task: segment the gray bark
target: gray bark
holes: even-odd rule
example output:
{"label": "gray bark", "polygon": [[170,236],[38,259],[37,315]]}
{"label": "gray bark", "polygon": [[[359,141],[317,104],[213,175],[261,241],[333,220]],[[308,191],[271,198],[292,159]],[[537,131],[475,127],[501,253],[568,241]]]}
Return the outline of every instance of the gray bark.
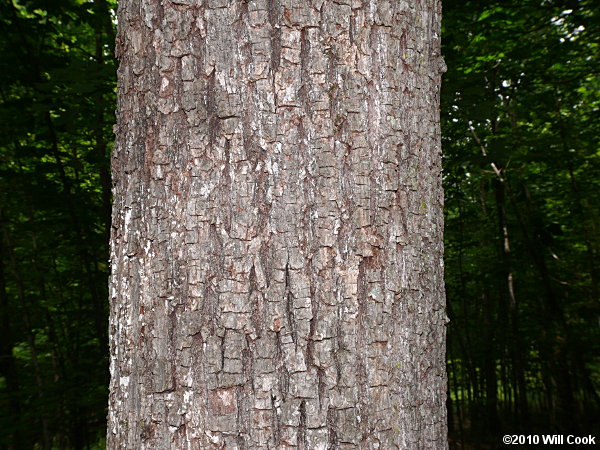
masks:
{"label": "gray bark", "polygon": [[121,0],[116,53],[120,57],[117,138],[112,160],[114,183],[110,332],[111,352],[108,446],[115,449],[446,448],[445,304],[443,275],[441,159],[438,110],[440,79],[444,66],[439,53],[439,0],[231,0]]}

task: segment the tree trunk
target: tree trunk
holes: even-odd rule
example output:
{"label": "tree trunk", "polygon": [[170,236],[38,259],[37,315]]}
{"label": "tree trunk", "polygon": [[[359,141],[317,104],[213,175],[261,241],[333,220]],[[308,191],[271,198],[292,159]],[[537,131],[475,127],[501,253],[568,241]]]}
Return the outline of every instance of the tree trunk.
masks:
{"label": "tree trunk", "polygon": [[3,210],[0,210],[0,375],[4,380],[4,384],[0,393],[10,408],[11,414],[5,424],[5,438],[4,442],[7,450],[24,448],[24,435],[20,425],[22,407],[21,390],[16,359],[13,353],[14,345],[11,329],[11,316],[13,312],[10,304],[5,274],[4,256],[5,234],[4,225],[6,221]]}
{"label": "tree trunk", "polygon": [[438,0],[405,1],[227,0],[123,0],[120,5],[117,53],[120,59],[117,140],[112,162],[114,185],[111,296],[111,375],[108,435],[108,448],[142,449],[269,448],[446,448],[445,306],[442,258],[443,206],[438,110],[440,77],[445,67],[439,53],[440,6]]}

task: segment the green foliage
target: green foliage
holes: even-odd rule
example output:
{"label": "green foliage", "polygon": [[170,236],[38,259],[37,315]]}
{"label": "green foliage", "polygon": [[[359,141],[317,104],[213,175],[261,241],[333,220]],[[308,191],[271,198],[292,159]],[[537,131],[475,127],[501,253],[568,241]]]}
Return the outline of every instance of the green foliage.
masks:
{"label": "green foliage", "polygon": [[[561,430],[591,431],[599,412],[598,371],[600,350],[598,281],[600,158],[597,141],[600,126],[598,78],[599,11],[591,1],[526,1],[512,2],[444,2],[444,53],[448,67],[442,94],[442,125],[446,195],[446,281],[451,322],[449,332],[449,369],[454,433],[464,438],[467,430],[480,438],[518,432]],[[471,427],[465,431],[465,419],[471,417]]]}
{"label": "green foliage", "polygon": [[110,207],[109,154],[111,146],[116,66],[112,54],[114,38],[111,12],[115,6],[113,1],[84,2],[73,0],[8,0],[0,3],[0,241],[1,255],[0,312],[2,324],[0,363],[0,448],[82,448],[104,433],[107,384],[107,237]]}

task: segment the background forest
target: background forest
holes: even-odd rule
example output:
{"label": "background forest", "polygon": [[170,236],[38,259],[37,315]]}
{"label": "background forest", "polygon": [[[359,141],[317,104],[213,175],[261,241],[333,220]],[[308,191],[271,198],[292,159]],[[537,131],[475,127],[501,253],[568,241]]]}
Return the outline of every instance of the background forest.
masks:
{"label": "background forest", "polygon": [[[594,0],[539,0],[465,1],[445,0],[444,4],[443,51],[448,67],[442,93],[442,128],[445,157],[446,221],[446,279],[449,318],[448,353],[450,438],[453,448],[498,448],[502,434],[600,433],[600,300],[599,296],[600,88],[600,9]],[[115,104],[115,0],[0,0],[0,449],[103,448],[108,385],[107,317],[108,235],[110,227],[110,155]]]}

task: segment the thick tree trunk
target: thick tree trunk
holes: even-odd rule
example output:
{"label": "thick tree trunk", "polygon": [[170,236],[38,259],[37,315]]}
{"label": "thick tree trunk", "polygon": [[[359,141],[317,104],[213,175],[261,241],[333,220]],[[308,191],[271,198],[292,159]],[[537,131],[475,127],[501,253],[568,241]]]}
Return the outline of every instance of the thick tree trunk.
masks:
{"label": "thick tree trunk", "polygon": [[445,448],[446,444],[445,307],[442,258],[443,223],[438,110],[440,76],[444,68],[439,52],[440,6],[438,0],[398,1],[239,0],[122,0],[119,12],[118,54],[120,58],[117,142],[113,157],[114,193],[111,294],[111,372],[108,447],[129,449],[282,448]]}

